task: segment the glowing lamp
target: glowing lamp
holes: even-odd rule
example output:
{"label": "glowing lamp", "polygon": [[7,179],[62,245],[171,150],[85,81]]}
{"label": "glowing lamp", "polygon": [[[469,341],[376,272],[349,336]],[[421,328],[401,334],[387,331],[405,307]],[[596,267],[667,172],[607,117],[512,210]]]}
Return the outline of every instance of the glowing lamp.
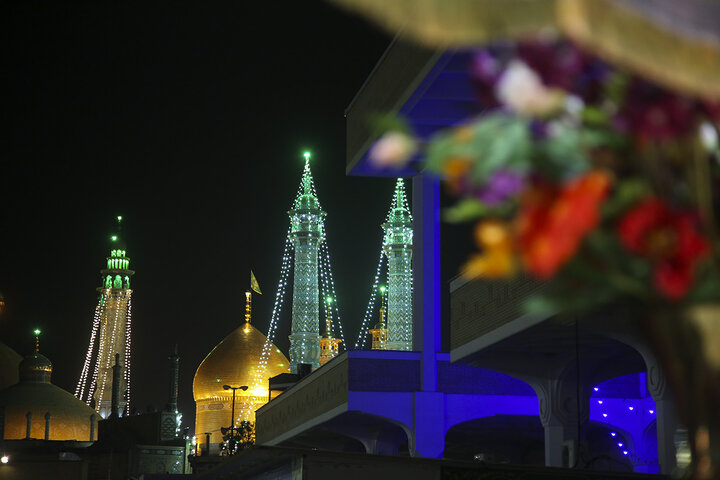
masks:
{"label": "glowing lamp", "polygon": [[616,432],[612,432],[609,434],[613,437],[614,437],[616,436]]}
{"label": "glowing lamp", "polygon": [[607,418],[608,414],[606,413],[604,413],[602,414],[604,418]]}
{"label": "glowing lamp", "polygon": [[593,389],[595,392],[599,391],[599,388],[597,387],[593,387]]}
{"label": "glowing lamp", "polygon": [[36,329],[32,332],[36,335],[38,335],[42,332],[41,331],[40,329]]}
{"label": "glowing lamp", "polygon": [[303,155],[305,159],[305,160],[309,160],[311,156],[311,153],[309,151],[305,151],[303,154]]}
{"label": "glowing lamp", "polygon": [[113,241],[117,241],[117,237],[118,238],[116,235],[112,235],[114,236],[111,236],[111,240]]}
{"label": "glowing lamp", "polygon": [[9,456],[5,455],[4,454],[1,458],[0,456],[0,462],[3,464],[7,464],[9,461]]}
{"label": "glowing lamp", "polygon": [[623,443],[621,442],[620,441],[617,445],[619,446],[617,447],[623,447]]}
{"label": "glowing lamp", "polygon": [[626,450],[624,450],[623,453],[623,455],[628,455],[628,451]]}
{"label": "glowing lamp", "polygon": [[634,410],[634,407],[630,406],[631,407],[628,407],[630,411]]}

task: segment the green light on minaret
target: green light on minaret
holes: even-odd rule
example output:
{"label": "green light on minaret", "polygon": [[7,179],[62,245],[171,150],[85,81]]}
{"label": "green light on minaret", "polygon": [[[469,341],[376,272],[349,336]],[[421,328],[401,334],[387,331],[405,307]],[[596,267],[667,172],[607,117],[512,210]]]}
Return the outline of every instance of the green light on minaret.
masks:
{"label": "green light on minaret", "polygon": [[118,237],[116,235],[112,235],[114,236],[111,236],[111,240],[113,241],[117,241]]}
{"label": "green light on minaret", "polygon": [[333,298],[330,296],[329,295],[326,299],[326,303],[328,304],[332,304],[333,302]]}
{"label": "green light on minaret", "polygon": [[379,288],[379,289],[382,294],[384,294],[386,290],[386,286],[385,285],[381,285]]}
{"label": "green light on minaret", "polygon": [[311,156],[311,153],[309,151],[305,151],[303,154],[304,157],[306,161],[310,161],[309,160]]}
{"label": "green light on minaret", "polygon": [[41,331],[40,329],[36,329],[32,332],[36,335],[38,335],[42,332]]}
{"label": "green light on minaret", "polygon": [[118,223],[119,222],[123,221],[122,220],[122,216],[117,216]]}

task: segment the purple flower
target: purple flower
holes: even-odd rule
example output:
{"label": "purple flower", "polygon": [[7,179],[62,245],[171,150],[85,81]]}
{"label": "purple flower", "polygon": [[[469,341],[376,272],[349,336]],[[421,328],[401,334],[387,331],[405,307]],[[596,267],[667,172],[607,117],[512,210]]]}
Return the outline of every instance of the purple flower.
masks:
{"label": "purple flower", "polygon": [[495,206],[502,203],[518,193],[524,188],[526,179],[524,174],[507,169],[497,169],[491,176],[486,185],[479,190],[476,195],[479,200],[488,205]]}

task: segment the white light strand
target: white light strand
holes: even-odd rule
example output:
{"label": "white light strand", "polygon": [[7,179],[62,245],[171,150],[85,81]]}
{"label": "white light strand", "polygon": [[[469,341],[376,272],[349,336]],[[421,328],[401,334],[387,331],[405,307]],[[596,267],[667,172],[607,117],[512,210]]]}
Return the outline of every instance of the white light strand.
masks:
{"label": "white light strand", "polygon": [[[111,302],[113,302],[114,315],[112,320],[109,353],[107,347],[104,353],[105,366],[102,372],[101,384],[99,392],[98,401],[96,405],[96,410],[100,413],[101,405],[106,385],[108,381],[108,376],[111,366],[111,361],[114,357],[114,352],[117,350],[116,337],[118,326],[119,308],[117,295],[118,291],[111,293]],[[103,357],[99,356],[98,361],[102,361]]]}
{"label": "white light strand", "polygon": [[[271,351],[271,348],[275,348],[273,342],[278,323],[279,318],[284,302],[288,278],[290,273],[292,244],[290,235],[292,227],[288,227],[281,266],[280,279],[276,291],[275,301],[271,315],[271,319],[266,338],[250,391],[252,395],[264,382],[264,376]],[[245,418],[249,418],[250,410],[248,402],[244,402],[241,411]]]}
{"label": "white light strand", "polygon": [[357,340],[355,343],[355,348],[364,349],[368,334],[368,328],[375,312],[375,305],[379,283],[385,256],[384,251],[384,244],[380,250],[380,254],[373,284],[371,291],[370,297],[361,326]]}
{"label": "white light strand", "polygon": [[97,334],[100,322],[100,313],[103,303],[103,294],[101,293],[98,303],[95,309],[91,331],[89,345],[83,367],[75,392],[75,396],[81,400],[82,400],[84,395],[88,376],[92,361],[92,357],[95,347]]}
{"label": "white light strand", "polygon": [[323,268],[326,278],[325,282],[329,294],[332,298],[332,303],[329,309],[332,318],[333,312],[340,332],[340,337],[342,341],[339,348],[346,349],[344,334],[342,323],[340,316],[338,303],[332,272],[329,251],[326,239],[320,246],[320,263],[325,266]]}
{"label": "white light strand", "polygon": [[131,310],[132,312],[131,300],[132,290],[127,290],[126,326],[125,351],[125,361],[124,378],[126,387],[125,398],[125,416],[129,415],[130,409],[130,384],[131,362]]}
{"label": "white light strand", "polygon": [[[98,358],[100,354],[104,349],[105,339],[103,335],[102,321],[105,319],[105,315],[107,308],[108,297],[111,289],[107,288],[102,293],[101,299],[102,305],[100,313],[100,323],[98,353]],[[86,402],[89,406],[97,388],[97,382],[99,371],[100,363],[97,358],[94,363],[93,376],[90,388],[89,388]]]}

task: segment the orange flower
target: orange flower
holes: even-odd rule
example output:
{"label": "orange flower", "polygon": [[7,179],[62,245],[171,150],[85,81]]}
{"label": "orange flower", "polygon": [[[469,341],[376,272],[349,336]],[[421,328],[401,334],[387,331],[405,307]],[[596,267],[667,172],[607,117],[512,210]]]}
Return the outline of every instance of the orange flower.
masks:
{"label": "orange flower", "polygon": [[548,278],[554,275],[575,253],[585,235],[598,225],[599,219],[599,206],[606,197],[611,181],[608,173],[599,170],[595,170],[574,179],[561,187],[544,185],[532,188],[523,196],[517,222],[518,241],[524,262],[529,271],[541,278]]}
{"label": "orange flower", "polygon": [[458,195],[462,190],[462,185],[466,180],[466,176],[472,165],[472,159],[465,157],[459,157],[451,157],[446,160],[443,166],[447,184],[451,192]]}
{"label": "orange flower", "polygon": [[483,251],[479,254],[473,254],[462,269],[462,274],[467,278],[473,278],[481,276],[487,278],[496,278],[509,276],[515,273],[516,267],[512,234],[509,227],[506,223],[495,220],[489,220],[478,223],[475,228],[475,237],[476,243]]}

